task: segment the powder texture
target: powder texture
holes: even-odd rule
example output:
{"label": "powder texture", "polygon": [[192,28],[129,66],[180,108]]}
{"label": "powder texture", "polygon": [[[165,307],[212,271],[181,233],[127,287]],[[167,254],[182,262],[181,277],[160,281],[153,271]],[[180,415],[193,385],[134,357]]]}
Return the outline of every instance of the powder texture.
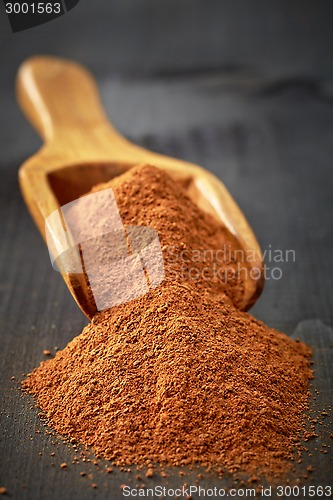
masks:
{"label": "powder texture", "polygon": [[[38,405],[46,414],[50,423],[59,433],[75,438],[117,464],[144,464],[148,460],[175,465],[199,463],[232,472],[240,470],[249,473],[278,473],[288,470],[304,426],[304,414],[308,405],[308,380],[313,375],[309,368],[310,348],[269,327],[237,308],[237,301],[242,293],[241,283],[236,279],[227,285],[216,280],[193,280],[171,274],[168,265],[177,266],[164,249],[167,276],[161,285],[141,297],[97,314],[86,328],[52,359],[42,362],[23,383],[23,387],[37,398]],[[163,248],[170,244],[178,251],[185,248],[216,248],[223,243],[235,244],[230,235],[214,220],[195,206],[182,190],[164,173],[152,167],[142,166],[107,184],[114,190],[122,219],[126,225],[148,225],[157,229]]]}
{"label": "powder texture", "polygon": [[[241,303],[244,290],[242,275],[237,270],[245,265],[238,242],[230,232],[210,215],[201,210],[187,195],[179,183],[174,181],[166,172],[148,165],[141,165],[107,183],[94,187],[91,192],[95,193],[108,188],[112,188],[123,223],[129,233],[135,227],[151,227],[157,232],[163,252],[165,281],[191,281],[200,290],[209,290],[216,295],[227,295],[237,307]],[[108,268],[114,272],[113,262],[129,252],[123,240],[123,232],[108,233],[110,215],[107,199],[89,199],[85,202],[88,197],[83,197],[70,208],[69,214],[76,232],[85,239],[89,238],[89,230],[98,226],[98,232],[105,232],[103,236],[91,240],[91,245],[85,248],[84,260],[93,262],[99,281],[105,282],[107,291],[109,277],[105,272],[105,263],[110,264]],[[126,273],[121,273],[122,288],[126,288]],[[113,220],[113,226],[118,228],[117,221]]]}

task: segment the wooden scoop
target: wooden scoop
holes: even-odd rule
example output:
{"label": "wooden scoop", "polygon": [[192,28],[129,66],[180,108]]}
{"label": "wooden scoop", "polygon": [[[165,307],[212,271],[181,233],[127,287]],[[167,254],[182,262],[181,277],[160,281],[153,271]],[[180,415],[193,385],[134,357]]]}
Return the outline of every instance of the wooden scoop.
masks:
{"label": "wooden scoop", "polygon": [[[49,215],[63,205],[76,199],[90,190],[93,185],[107,181],[139,163],[147,163],[166,170],[174,179],[187,179],[186,184],[189,196],[202,208],[224,224],[237,239],[246,256],[251,250],[251,262],[247,263],[248,271],[245,283],[245,291],[241,308],[246,310],[255,302],[262,290],[264,281],[262,272],[263,268],[263,260],[259,245],[243,214],[223,184],[214,175],[197,165],[151,152],[128,141],[115,130],[108,120],[102,107],[94,79],[86,69],[76,63],[58,58],[39,56],[28,59],[19,69],[17,80],[17,98],[24,112],[44,140],[44,146],[22,165],[19,172],[20,185],[27,205],[36,224],[45,240],[45,222]],[[96,308],[83,275],[68,273],[64,271],[62,275],[72,295],[83,312],[90,318],[95,314]]]}

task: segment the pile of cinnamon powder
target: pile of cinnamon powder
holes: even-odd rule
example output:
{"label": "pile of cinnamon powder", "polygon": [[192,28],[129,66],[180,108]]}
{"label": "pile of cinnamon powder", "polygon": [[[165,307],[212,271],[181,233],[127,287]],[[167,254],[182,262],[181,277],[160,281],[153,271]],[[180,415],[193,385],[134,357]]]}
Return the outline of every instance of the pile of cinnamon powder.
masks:
{"label": "pile of cinnamon powder", "polygon": [[[131,464],[146,464],[147,460],[173,465],[201,464],[229,472],[242,471],[253,474],[285,472],[289,468],[304,429],[304,413],[308,407],[308,382],[312,375],[309,365],[311,353],[308,347],[265,325],[248,314],[237,309],[243,292],[241,280],[234,278],[228,284],[217,280],[195,280],[173,272],[179,263],[170,257],[168,246],[173,245],[173,253],[184,249],[216,249],[226,244],[236,246],[232,236],[211,217],[199,209],[167,174],[151,166],[140,166],[96,189],[112,187],[124,225],[151,226],[158,232],[164,256],[166,276],[162,284],[141,297],[97,314],[86,328],[52,359],[42,362],[23,383],[24,389],[36,397],[38,405],[46,414],[52,427],[61,434],[74,438],[118,465]],[[237,262],[226,259],[221,265],[233,267]],[[83,220],[92,215],[82,214]]]}

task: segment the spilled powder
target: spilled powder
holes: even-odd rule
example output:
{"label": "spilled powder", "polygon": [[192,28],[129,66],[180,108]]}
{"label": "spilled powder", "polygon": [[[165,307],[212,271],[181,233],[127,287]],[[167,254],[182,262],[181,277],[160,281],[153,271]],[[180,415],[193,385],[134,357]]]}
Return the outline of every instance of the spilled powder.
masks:
{"label": "spilled powder", "polygon": [[[145,464],[147,460],[174,465],[201,464],[229,472],[243,471],[249,474],[280,474],[289,469],[304,431],[304,414],[308,407],[308,382],[312,375],[309,365],[311,353],[308,347],[265,325],[247,313],[237,309],[243,293],[242,281],[233,276],[230,281],[194,279],[180,272],[180,262],[171,257],[167,247],[171,245],[176,253],[186,249],[216,249],[226,244],[236,247],[236,243],[226,230],[196,206],[166,173],[149,166],[141,166],[97,189],[113,188],[124,225],[132,226],[148,225],[156,229],[161,242],[167,276],[161,285],[139,298],[96,314],[91,323],[52,359],[42,362],[23,383],[23,388],[36,397],[38,405],[46,414],[52,427],[61,434],[74,438],[118,465]],[[227,258],[220,266],[235,266],[237,262]],[[82,214],[87,222],[90,214]],[[209,265],[215,265],[213,256]],[[196,266],[207,265],[207,261]]]}

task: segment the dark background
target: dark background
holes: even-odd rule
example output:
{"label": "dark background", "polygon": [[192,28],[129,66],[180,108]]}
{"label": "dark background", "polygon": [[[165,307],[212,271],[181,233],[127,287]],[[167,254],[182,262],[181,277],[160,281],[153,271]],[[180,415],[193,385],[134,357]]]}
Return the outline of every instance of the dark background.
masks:
{"label": "dark background", "polygon": [[[333,234],[332,230],[333,126],[333,1],[284,1],[114,0],[81,0],[77,6],[63,17],[28,31],[13,34],[2,7],[0,14],[0,173],[1,177],[0,304],[0,366],[1,370],[0,485],[7,486],[9,497],[18,499],[122,498],[119,485],[136,482],[130,475],[116,471],[112,475],[96,474],[93,465],[71,466],[72,452],[56,438],[45,435],[31,400],[17,391],[18,381],[44,358],[43,349],[62,348],[87,322],[73,301],[60,276],[52,270],[47,251],[22,201],[17,182],[19,165],[39,148],[40,141],[17,107],[14,91],[15,74],[19,65],[26,57],[38,53],[59,55],[83,62],[97,77],[108,114],[120,131],[136,142],[163,153],[193,161],[212,171],[221,178],[242,208],[254,230],[263,249],[295,249],[297,262],[282,263],[283,279],[267,281],[264,293],[252,310],[254,315],[290,335],[304,339],[314,347],[315,375],[314,386],[321,392],[312,404],[313,415],[332,404],[333,339],[332,308]],[[319,452],[322,443],[333,444],[327,437],[330,432],[324,424],[320,429],[325,438],[310,443],[314,457],[307,457],[294,478],[302,484],[332,484],[332,455]],[[91,490],[91,479],[79,477],[80,470],[92,472],[99,489]],[[171,471],[168,486],[184,484],[177,471]],[[219,481],[213,476],[202,483],[207,486],[231,484],[228,479]],[[302,476],[309,463],[316,468],[306,481]],[[68,471],[61,470],[59,464],[64,461],[70,464]],[[163,484],[157,477],[150,484]]]}

